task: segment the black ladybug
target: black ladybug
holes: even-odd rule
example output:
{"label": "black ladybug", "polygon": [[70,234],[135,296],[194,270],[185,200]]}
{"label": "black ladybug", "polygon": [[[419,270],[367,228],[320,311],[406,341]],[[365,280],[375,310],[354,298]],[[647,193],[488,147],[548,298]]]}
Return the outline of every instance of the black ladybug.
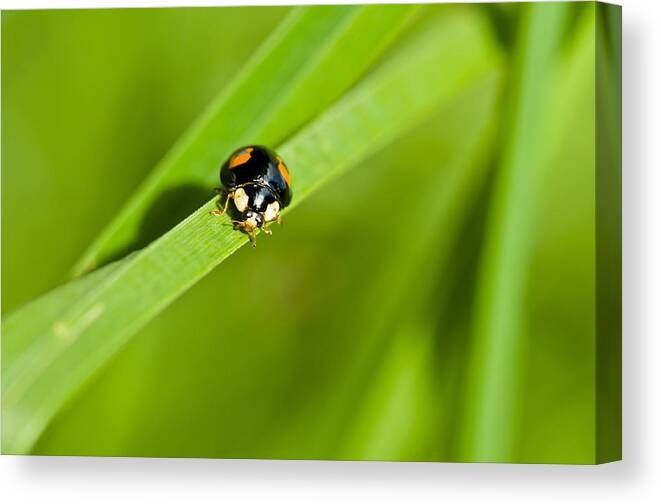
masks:
{"label": "black ladybug", "polygon": [[255,246],[257,229],[261,229],[268,234],[272,234],[269,225],[274,221],[280,223],[280,211],[289,205],[292,197],[290,174],[282,158],[267,147],[252,145],[235,150],[221,168],[220,179],[222,187],[217,190],[225,194],[225,199],[222,209],[211,212],[214,216],[229,213],[235,230],[239,230],[249,235],[251,243]]}

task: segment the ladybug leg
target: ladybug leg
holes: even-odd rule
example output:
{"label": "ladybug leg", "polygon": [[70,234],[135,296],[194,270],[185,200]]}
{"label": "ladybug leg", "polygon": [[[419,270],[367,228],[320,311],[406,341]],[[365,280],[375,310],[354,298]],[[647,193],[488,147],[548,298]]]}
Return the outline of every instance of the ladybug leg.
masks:
{"label": "ladybug leg", "polygon": [[[228,191],[222,211],[217,209],[210,212],[211,215],[220,216],[224,215],[226,213],[228,206],[230,198],[233,197],[233,192],[229,192]],[[217,192],[221,192],[223,190],[220,188],[213,189]]]}
{"label": "ladybug leg", "polygon": [[252,228],[247,230],[248,236],[253,248],[256,247],[256,228]]}
{"label": "ladybug leg", "polygon": [[270,226],[270,223],[266,223],[265,225],[264,223],[263,229],[262,227],[264,233],[268,235],[271,235],[272,233],[272,231],[269,226]]}
{"label": "ladybug leg", "polygon": [[247,234],[251,243],[253,247],[256,247],[256,232],[257,228],[249,226],[247,226],[245,222],[241,221],[233,220],[232,222],[234,230],[239,230]]}

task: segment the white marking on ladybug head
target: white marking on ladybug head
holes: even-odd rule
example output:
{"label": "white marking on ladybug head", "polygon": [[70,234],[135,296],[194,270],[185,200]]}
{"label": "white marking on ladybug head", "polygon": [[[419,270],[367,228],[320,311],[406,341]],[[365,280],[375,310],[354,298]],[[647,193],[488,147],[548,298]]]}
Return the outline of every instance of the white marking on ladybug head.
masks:
{"label": "white marking on ladybug head", "polygon": [[233,195],[234,203],[238,211],[242,213],[248,208],[249,198],[244,189],[240,187],[235,190]]}
{"label": "white marking on ladybug head", "polygon": [[245,214],[246,218],[244,222],[244,226],[249,230],[253,230],[259,228],[261,228],[264,222],[263,218],[258,212],[249,211]]}
{"label": "white marking on ladybug head", "polygon": [[276,200],[268,205],[264,214],[264,218],[266,222],[274,221],[277,217],[280,209],[280,205]]}

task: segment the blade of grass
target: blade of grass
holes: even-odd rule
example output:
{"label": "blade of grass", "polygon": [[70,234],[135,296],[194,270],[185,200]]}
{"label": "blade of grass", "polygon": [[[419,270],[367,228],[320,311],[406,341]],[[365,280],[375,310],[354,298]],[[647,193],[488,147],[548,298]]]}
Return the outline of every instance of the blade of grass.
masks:
{"label": "blade of grass", "polygon": [[181,138],[153,171],[125,206],[84,254],[73,270],[77,275],[96,267],[136,243],[142,219],[161,194],[169,188],[190,184],[211,188],[217,183],[218,169],[223,159],[238,146],[250,143],[277,145],[326,107],[359,78],[409,21],[416,10],[414,5],[393,6],[335,6],[295,8],[261,47],[236,77]]}
{"label": "blade of grass", "polygon": [[[29,328],[10,324],[4,338],[26,338],[33,342],[25,351],[29,365],[18,368],[12,363],[21,361],[21,356],[7,356],[3,395],[3,449],[9,453],[23,453],[29,450],[54,414],[88,378],[115,354],[142,327],[197,281],[246,242],[245,237],[235,232],[220,219],[207,215],[217,204],[213,199],[142,251],[125,260],[109,274],[59,314],[46,313],[39,301],[31,304],[22,315],[36,320]],[[392,57],[389,61],[280,149],[288,161],[296,183],[296,197],[290,210],[326,181],[352,166],[428,117],[467,88],[496,71],[500,58],[482,27],[481,18],[473,16],[471,11],[463,11],[454,16],[436,21]],[[31,331],[27,337],[16,333]]]}
{"label": "blade of grass", "polygon": [[[458,458],[467,461],[511,462],[516,411],[517,382],[520,374],[519,359],[524,334],[522,330],[526,277],[532,254],[538,203],[541,192],[544,173],[548,166],[549,146],[560,137],[558,114],[552,117],[548,99],[553,89],[553,71],[556,66],[558,51],[567,13],[567,5],[559,4],[530,4],[523,15],[511,88],[511,112],[505,151],[499,167],[494,196],[491,206],[478,283],[474,320],[475,326],[469,350],[462,428]],[[553,102],[562,112],[566,111],[566,102]]]}
{"label": "blade of grass", "polygon": [[[124,262],[129,258],[113,263],[105,267],[66,284],[23,306],[3,319],[2,324],[3,333],[11,336],[3,338],[2,356],[3,378],[11,377],[10,371],[30,366],[28,349],[33,342],[34,336],[43,330],[43,320],[56,317],[74,303],[78,299],[95,288]],[[39,312],[40,317],[34,317],[35,310]]]}
{"label": "blade of grass", "polygon": [[[375,438],[389,439],[388,451],[399,454],[392,458],[407,457],[404,446],[397,447],[397,427],[387,433],[387,416],[402,419],[407,413],[414,417],[421,412],[423,403],[407,412],[390,393],[390,387],[396,389],[413,376],[419,381],[423,372],[420,368],[430,364],[429,347],[438,334],[433,331],[429,316],[445,310],[449,294],[447,279],[456,273],[456,263],[449,267],[450,254],[490,172],[489,157],[492,153],[499,108],[501,81],[496,78],[483,82],[458,102],[464,119],[459,119],[454,110],[453,136],[438,139],[440,147],[451,153],[435,175],[427,180],[428,186],[420,191],[414,214],[426,216],[424,232],[414,225],[405,230],[406,239],[393,245],[377,279],[367,295],[363,315],[364,326],[356,328],[362,335],[362,347],[357,353],[362,358],[345,372],[344,380],[350,383],[346,394],[337,393],[323,411],[331,417],[333,403],[344,418],[330,422],[343,427],[344,433],[329,437],[336,448],[335,458],[376,458],[368,447]],[[423,393],[421,380],[416,391],[407,391],[410,401]],[[418,425],[414,432],[407,430],[407,440],[419,435],[423,426]],[[437,289],[437,278],[445,278],[440,294]],[[437,398],[427,403],[432,409],[438,407]],[[433,298],[433,310],[425,301]],[[405,305],[408,310],[397,309]]]}

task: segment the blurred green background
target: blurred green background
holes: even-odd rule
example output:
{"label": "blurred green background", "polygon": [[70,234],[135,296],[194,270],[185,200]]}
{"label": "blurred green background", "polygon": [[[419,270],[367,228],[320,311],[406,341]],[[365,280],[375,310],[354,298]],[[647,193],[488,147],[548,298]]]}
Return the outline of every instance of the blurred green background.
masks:
{"label": "blurred green background", "polygon": [[[506,56],[508,70],[502,83],[468,90],[431,119],[326,186],[286,217],[285,224],[253,249],[244,246],[154,320],[59,413],[32,453],[86,455],[357,459],[592,463],[597,449],[596,341],[595,46],[600,13],[592,3],[566,5],[550,67],[528,70],[525,41],[546,35],[521,22],[526,4],[424,6],[409,31],[416,30],[428,17],[471,8],[487,19],[492,38]],[[179,136],[289,11],[287,7],[2,12],[2,315],[66,281],[73,264]],[[518,326],[502,330],[518,339],[496,373],[507,393],[490,396],[483,412],[479,394],[491,394],[489,372],[480,367],[491,354],[480,338],[509,309]],[[482,442],[506,444],[496,457],[480,450]]]}

